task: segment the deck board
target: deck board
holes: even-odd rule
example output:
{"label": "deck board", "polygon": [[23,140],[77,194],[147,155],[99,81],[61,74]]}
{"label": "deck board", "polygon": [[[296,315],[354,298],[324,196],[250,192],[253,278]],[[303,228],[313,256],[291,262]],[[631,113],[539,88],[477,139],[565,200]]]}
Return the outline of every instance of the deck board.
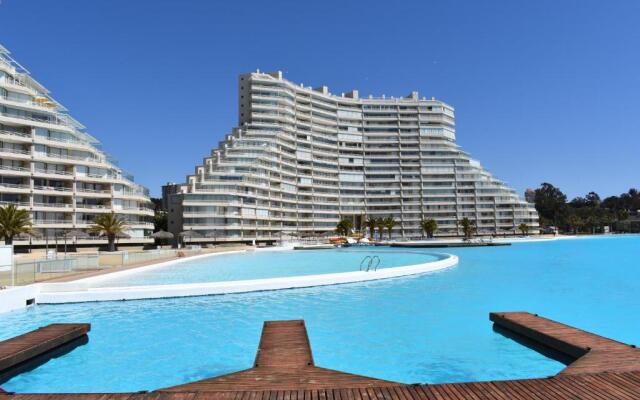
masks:
{"label": "deck board", "polygon": [[[230,391],[267,389],[285,391],[305,388],[312,389],[327,389],[347,387],[354,388],[393,385],[397,383],[336,371],[315,366],[311,348],[305,324],[301,319],[290,321],[268,321],[264,323],[260,341],[253,367],[247,370],[167,388],[160,390],[173,392],[194,391],[200,392],[209,391]],[[280,396],[276,391],[274,400],[284,400]],[[318,399],[312,398],[311,400],[330,400],[325,398]]]}
{"label": "deck board", "polygon": [[528,313],[493,313],[489,316],[495,324],[569,356],[575,360],[564,370],[554,377],[516,380],[437,384],[406,385],[326,369],[315,366],[307,332],[303,321],[278,321],[265,323],[253,367],[245,371],[146,393],[96,394],[38,394],[32,395],[0,393],[0,400],[68,400],[640,400],[640,366],[637,362],[638,351],[631,346]]}
{"label": "deck board", "polygon": [[491,313],[490,318],[494,323],[502,328],[573,358],[572,362],[560,373],[564,375],[606,372],[620,372],[640,370],[640,350],[631,345],[600,336],[595,334],[526,312],[509,312],[507,313]]}
{"label": "deck board", "polygon": [[42,357],[68,344],[86,336],[90,329],[90,324],[51,324],[46,326],[0,342],[0,382],[6,377],[10,375],[13,369],[20,367],[40,357]]}

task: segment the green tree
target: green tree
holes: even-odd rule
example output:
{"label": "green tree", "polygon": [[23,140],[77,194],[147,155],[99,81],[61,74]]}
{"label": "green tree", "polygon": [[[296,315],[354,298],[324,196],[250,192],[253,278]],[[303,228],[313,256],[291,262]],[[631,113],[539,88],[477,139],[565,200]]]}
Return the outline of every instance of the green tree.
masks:
{"label": "green tree", "polygon": [[168,215],[166,211],[158,210],[157,209],[154,213],[153,221],[154,225],[154,232],[160,231],[161,230],[168,231]]}
{"label": "green tree", "polygon": [[378,219],[372,216],[368,216],[364,223],[364,225],[369,229],[370,235],[370,237],[373,238],[375,229],[376,229],[378,223]]}
{"label": "green tree", "polygon": [[437,221],[433,219],[422,219],[420,223],[423,232],[426,233],[428,238],[433,238],[435,232],[437,231],[438,227]]}
{"label": "green tree", "polygon": [[380,217],[380,218],[377,219],[377,227],[379,232],[380,238],[380,240],[382,240],[384,235],[384,231],[386,227],[385,222],[385,218]]}
{"label": "green tree", "polygon": [[463,219],[458,222],[458,223],[462,230],[464,235],[465,239],[469,239],[472,237],[474,230],[474,222],[469,219],[470,218],[464,217]]}
{"label": "green tree", "polygon": [[573,230],[573,234],[577,234],[583,224],[583,220],[577,215],[576,214],[572,214],[567,217],[567,223],[571,230]]}
{"label": "green tree", "polygon": [[353,226],[351,219],[346,218],[342,218],[338,223],[336,227],[336,231],[339,235],[344,236],[348,236]]}
{"label": "green tree", "polygon": [[521,231],[522,235],[522,236],[526,236],[528,234],[529,230],[529,226],[526,223],[522,223],[518,225],[518,229]]}
{"label": "green tree", "polygon": [[388,217],[384,218],[384,226],[387,230],[388,232],[388,238],[391,239],[392,233],[393,228],[397,225],[397,222],[392,215]]}
{"label": "green tree", "polygon": [[118,234],[124,233],[128,226],[124,220],[119,217],[113,212],[106,214],[102,214],[95,218],[93,225],[90,226],[89,230],[100,235],[106,236],[108,241],[108,251],[116,251],[115,240]]}
{"label": "green tree", "polygon": [[558,221],[565,209],[567,200],[566,196],[562,191],[551,184],[546,182],[541,185],[541,187],[535,190],[535,207],[539,214],[539,215],[544,222],[550,222],[557,226],[559,221]]}
{"label": "green tree", "polygon": [[13,204],[8,205],[0,208],[0,234],[4,239],[6,245],[12,245],[14,236],[24,233],[30,232],[32,224],[30,218],[29,212],[27,210],[19,209]]}

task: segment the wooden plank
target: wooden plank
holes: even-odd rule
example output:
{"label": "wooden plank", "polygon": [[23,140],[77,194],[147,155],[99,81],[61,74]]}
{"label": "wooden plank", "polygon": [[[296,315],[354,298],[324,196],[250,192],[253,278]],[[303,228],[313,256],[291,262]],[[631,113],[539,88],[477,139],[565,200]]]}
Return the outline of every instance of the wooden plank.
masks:
{"label": "wooden plank", "polygon": [[640,350],[633,346],[588,332],[526,312],[510,312],[506,313],[490,313],[490,319],[499,327],[568,356],[572,362],[560,373],[565,375],[574,374],[609,372],[619,372],[640,370]]}
{"label": "wooden plank", "polygon": [[[198,392],[274,390],[278,391],[304,389],[314,389],[365,388],[377,386],[396,385],[398,383],[336,371],[315,366],[311,348],[305,324],[301,319],[290,321],[268,321],[264,323],[260,341],[253,367],[247,370],[163,389],[160,391],[173,392],[193,391]],[[311,396],[326,396],[326,392],[312,392]],[[323,397],[315,400],[331,400]],[[280,400],[276,391],[276,400]]]}
{"label": "wooden plank", "polygon": [[625,344],[527,313],[491,313],[491,319],[504,328],[562,352],[576,359],[566,370],[552,378],[425,385],[405,385],[321,368],[314,365],[309,339],[303,321],[265,322],[254,367],[244,371],[149,393],[135,393],[111,395],[77,394],[12,395],[0,393],[0,398],[10,400],[259,400],[546,400],[640,400],[640,366],[636,364],[637,349]]}
{"label": "wooden plank", "polygon": [[293,320],[289,321],[267,321],[264,323],[259,346],[256,356],[254,367],[269,367],[296,368],[314,365],[312,353],[305,324],[303,320]]}
{"label": "wooden plank", "polygon": [[23,367],[27,364],[54,352],[62,347],[80,339],[85,338],[90,329],[90,324],[52,324],[0,342],[0,382],[7,379],[12,373],[14,369]]}

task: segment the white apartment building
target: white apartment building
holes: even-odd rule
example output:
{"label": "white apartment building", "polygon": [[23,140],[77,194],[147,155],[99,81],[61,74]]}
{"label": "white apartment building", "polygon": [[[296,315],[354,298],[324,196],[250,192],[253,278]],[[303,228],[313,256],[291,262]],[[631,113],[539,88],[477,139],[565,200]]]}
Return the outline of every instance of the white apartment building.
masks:
{"label": "white apartment building", "polygon": [[285,80],[281,72],[264,73],[258,72],[241,75],[239,82],[239,124],[187,179],[179,194],[173,196],[169,203],[169,228],[174,232],[191,231],[203,241],[274,240],[284,233],[305,237],[333,231],[341,218],[352,218],[357,230],[368,216],[382,217],[393,216],[398,223],[393,232],[393,237],[418,238],[423,236],[419,224],[422,219],[433,218],[438,222],[440,236],[460,236],[461,232],[458,222],[465,216],[475,222],[478,234],[514,233],[520,223],[526,223],[534,233],[538,231],[538,216],[533,206],[518,197],[515,191],[494,177],[456,144],[454,109],[440,100],[420,98],[416,91],[405,97],[359,97],[358,91],[337,95],[331,94],[327,87],[311,88]]}
{"label": "white apartment building", "polygon": [[84,131],[84,127],[70,116],[65,108],[51,97],[47,89],[40,84],[16,61],[4,47],[0,46],[0,205],[13,204],[30,212],[37,240],[50,240],[61,237],[71,230],[87,230],[96,216],[102,213],[115,212],[128,222],[130,239],[123,239],[120,243],[136,243],[153,241],[145,238],[153,229],[153,213],[147,189],[133,182],[133,178],[116,166],[100,148],[97,140]]}

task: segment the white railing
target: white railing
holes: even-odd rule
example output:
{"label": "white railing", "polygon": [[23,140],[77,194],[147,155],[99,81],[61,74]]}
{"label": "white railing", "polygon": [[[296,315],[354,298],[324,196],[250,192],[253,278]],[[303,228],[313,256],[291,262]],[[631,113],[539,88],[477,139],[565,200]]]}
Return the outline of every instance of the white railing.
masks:
{"label": "white railing", "polygon": [[4,183],[0,183],[0,188],[8,188],[23,189],[28,190],[30,189],[30,185],[18,184]]}
{"label": "white railing", "polygon": [[59,208],[72,208],[72,204],[64,203],[34,203],[33,206],[36,207],[40,207]]}
{"label": "white railing", "polygon": [[25,155],[29,155],[32,153],[28,150],[25,150],[7,147],[0,147],[0,152],[8,153],[21,154]]}
{"label": "white railing", "polygon": [[39,185],[35,186],[34,185],[34,190],[48,190],[64,192],[70,192],[74,189],[70,188],[64,187],[42,186]]}
{"label": "white railing", "polygon": [[20,132],[5,130],[0,130],[0,134],[7,135],[16,136],[20,137],[31,138],[31,134],[29,133]]}
{"label": "white railing", "polygon": [[56,170],[49,170],[37,168],[33,171],[37,173],[48,174],[62,175],[69,176],[73,175],[73,172],[64,171]]}
{"label": "white railing", "polygon": [[8,165],[0,165],[0,170],[7,170],[25,172],[29,172],[31,171],[27,168],[21,167],[16,167]]}

